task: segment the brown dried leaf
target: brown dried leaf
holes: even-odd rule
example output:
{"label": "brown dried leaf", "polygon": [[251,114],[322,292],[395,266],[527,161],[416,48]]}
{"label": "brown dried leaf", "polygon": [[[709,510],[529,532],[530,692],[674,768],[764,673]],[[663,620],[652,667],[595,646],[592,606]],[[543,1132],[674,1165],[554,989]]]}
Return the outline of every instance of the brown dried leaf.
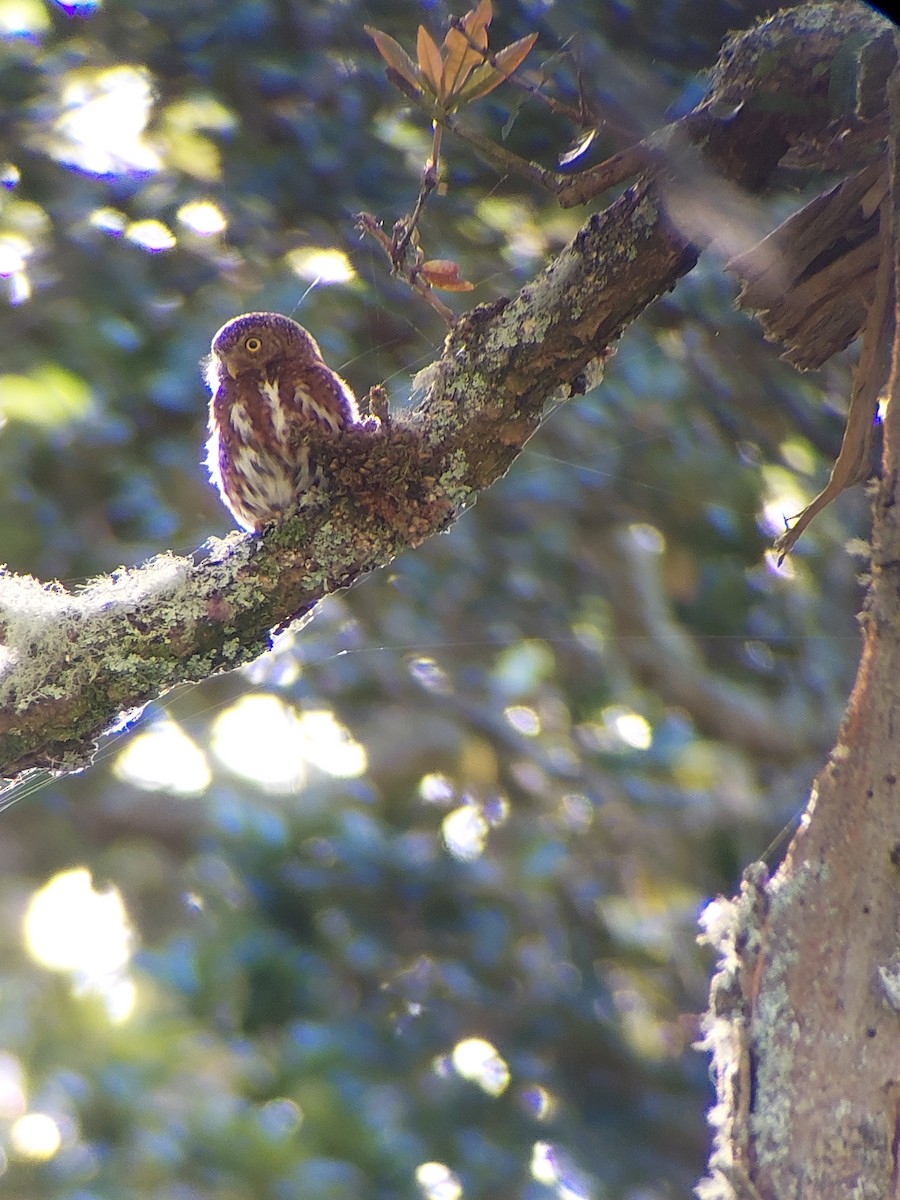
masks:
{"label": "brown dried leaf", "polygon": [[795,523],[774,542],[780,564],[814,516],[834,500],[842,491],[865,478],[870,472],[874,420],[880,398],[889,382],[890,364],[884,361],[883,346],[889,342],[894,315],[893,282],[893,257],[888,229],[890,197],[880,205],[880,254],[875,283],[874,297],[869,308],[859,360],[855,369],[847,421],[839,453],[826,486],[798,516]]}
{"label": "brown dried leaf", "polygon": [[454,260],[429,260],[422,264],[419,270],[421,275],[431,287],[444,291],[461,292],[473,290],[474,284],[460,277],[460,267]]}

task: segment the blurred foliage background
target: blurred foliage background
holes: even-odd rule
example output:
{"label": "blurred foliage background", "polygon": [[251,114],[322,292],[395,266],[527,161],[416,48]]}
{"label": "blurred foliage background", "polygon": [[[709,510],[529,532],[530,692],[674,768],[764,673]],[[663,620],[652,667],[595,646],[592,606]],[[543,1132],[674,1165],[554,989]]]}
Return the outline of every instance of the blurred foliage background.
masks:
{"label": "blurred foliage background", "polygon": [[[803,378],[784,365],[751,320],[735,311],[722,248],[628,331],[600,389],[556,411],[513,469],[453,530],[327,604],[302,634],[287,634],[249,671],[169,694],[105,746],[90,772],[15,793],[0,815],[0,1187],[15,1199],[313,1200],[686,1198],[705,1161],[706,1059],[691,1049],[711,959],[695,942],[697,912],[796,818],[837,726],[857,658],[858,565],[848,544],[868,529],[864,495],[848,494],[820,518],[781,571],[765,556],[774,532],[822,486],[840,438],[849,362]],[[0,1],[0,562],[68,584],[170,548],[186,552],[230,527],[200,468],[206,409],[198,363],[221,322],[249,308],[295,310],[358,392],[383,381],[398,405],[445,336],[437,317],[389,277],[377,250],[354,235],[354,213],[367,208],[390,224],[411,207],[431,138],[427,123],[385,80],[366,22],[413,48],[420,20],[440,37],[454,8],[411,0]],[[569,102],[581,89],[608,122],[582,166],[693,104],[728,29],[745,27],[769,6],[735,0],[506,0],[494,15],[493,46],[540,31],[527,67]],[[421,230],[427,257],[455,258],[483,301],[520,288],[586,219],[485,168],[464,144],[447,138],[446,194],[432,198]],[[507,85],[465,114],[480,130],[551,167],[579,133]],[[786,176],[768,197],[747,200],[747,233],[766,231],[824,182]]]}

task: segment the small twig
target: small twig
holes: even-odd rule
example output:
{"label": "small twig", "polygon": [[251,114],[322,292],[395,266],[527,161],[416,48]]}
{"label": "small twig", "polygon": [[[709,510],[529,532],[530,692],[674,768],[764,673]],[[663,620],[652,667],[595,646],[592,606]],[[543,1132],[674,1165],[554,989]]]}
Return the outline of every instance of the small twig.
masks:
{"label": "small twig", "polygon": [[437,185],[438,176],[437,165],[437,158],[440,148],[440,126],[435,124],[432,154],[424,170],[417,199],[412,212],[408,218],[402,219],[395,224],[391,253],[392,266],[396,270],[401,270],[409,247],[410,241],[416,228],[425,204]]}
{"label": "small twig", "polygon": [[481,157],[501,172],[521,175],[534,184],[555,193],[565,183],[569,181],[569,176],[553,171],[546,170],[535,163],[525,159],[460,123],[456,117],[450,114],[434,112],[433,116],[444,128],[453,133],[472,146]]}
{"label": "small twig", "polygon": [[437,176],[439,158],[441,146],[442,134],[441,126],[433,122],[433,141],[429,164],[435,175],[435,181]]}
{"label": "small twig", "polygon": [[437,107],[390,67],[387,72],[388,79],[413,103],[430,117],[434,123],[459,137],[473,148],[480,157],[500,172],[519,175],[533,184],[557,196],[562,207],[572,207],[585,203],[650,166],[658,165],[662,157],[660,146],[655,143],[664,141],[664,135],[686,123],[684,118],[660,131],[650,139],[636,143],[601,163],[576,175],[546,169],[532,161],[525,159],[461,123],[456,116]]}
{"label": "small twig", "polygon": [[374,418],[385,432],[389,431],[392,423],[388,396],[384,388],[380,385],[372,385],[364,401],[364,407],[370,418]]}
{"label": "small twig", "polygon": [[563,208],[573,207],[588,201],[646,169],[658,167],[663,160],[664,134],[674,130],[681,122],[674,123],[647,140],[639,142],[593,167],[576,175],[546,169],[535,163],[521,157],[464,125],[453,114],[433,113],[433,117],[446,129],[464,140],[490,165],[505,173],[515,173],[527,179],[533,184],[555,194]]}
{"label": "small twig", "polygon": [[395,261],[395,238],[388,237],[377,218],[372,214],[361,212],[356,217],[357,227],[363,235],[367,234],[373,237],[383,249],[391,264],[392,273],[398,275],[440,315],[451,328],[457,323],[457,316],[434,295],[431,287],[421,276],[419,262],[409,265]]}

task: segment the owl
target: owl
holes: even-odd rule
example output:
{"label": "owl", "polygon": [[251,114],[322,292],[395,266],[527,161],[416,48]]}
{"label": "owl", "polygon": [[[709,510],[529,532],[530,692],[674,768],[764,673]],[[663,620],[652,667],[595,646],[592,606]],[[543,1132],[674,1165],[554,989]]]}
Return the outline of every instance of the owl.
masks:
{"label": "owl", "polygon": [[327,366],[313,337],[298,323],[277,313],[254,312],[230,320],[214,335],[205,375],[211,392],[206,461],[210,478],[227,508],[243,528],[257,531],[301,506],[321,477],[304,435],[304,430],[337,433],[360,421],[355,396],[345,381]]}

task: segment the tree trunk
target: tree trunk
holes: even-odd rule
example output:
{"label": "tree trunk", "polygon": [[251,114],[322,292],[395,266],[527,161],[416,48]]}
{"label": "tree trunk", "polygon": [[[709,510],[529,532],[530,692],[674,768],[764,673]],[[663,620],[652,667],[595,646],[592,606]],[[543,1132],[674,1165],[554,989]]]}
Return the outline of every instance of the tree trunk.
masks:
{"label": "tree trunk", "polygon": [[[707,933],[723,952],[706,1019],[707,1044],[713,1053],[719,1103],[712,1116],[717,1132],[711,1176],[698,1190],[705,1200],[736,1195],[767,1200],[884,1200],[900,1196],[900,341],[896,317],[900,176],[896,151],[900,126],[900,75],[892,77],[889,194],[882,210],[879,269],[885,284],[877,333],[882,353],[863,355],[860,365],[874,375],[864,384],[888,397],[881,481],[875,498],[870,588],[863,616],[864,644],[857,678],[837,743],[815,783],[799,829],[778,872],[769,880],[761,863],[746,871],[741,896],[734,902],[715,902],[704,917]],[[869,315],[874,320],[880,305],[877,294]]]}

